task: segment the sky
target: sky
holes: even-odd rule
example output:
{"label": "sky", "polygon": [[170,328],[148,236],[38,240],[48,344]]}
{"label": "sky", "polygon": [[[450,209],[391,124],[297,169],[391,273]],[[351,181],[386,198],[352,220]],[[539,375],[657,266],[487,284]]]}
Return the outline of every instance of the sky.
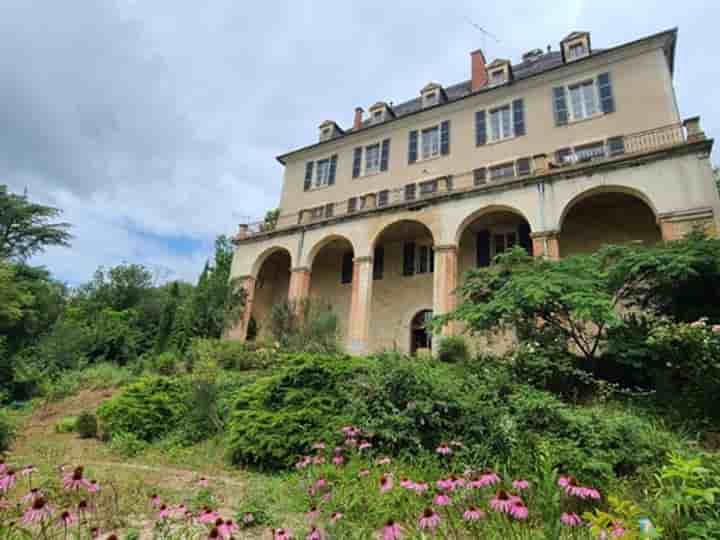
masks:
{"label": "sky", "polygon": [[[70,0],[64,1],[0,0],[0,181],[18,193],[26,190],[30,199],[62,208],[64,220],[72,223],[72,248],[51,248],[30,262],[48,267],[57,278],[74,286],[89,279],[97,267],[129,263],[145,264],[159,280],[181,279],[194,282],[219,234],[233,234],[241,220],[260,218],[279,203],[283,169],[274,156],[317,141],[317,126],[327,118],[351,126],[354,108],[383,100],[398,103],[417,96],[427,81],[448,85],[470,79],[470,51],[483,47],[489,61],[500,56],[517,62],[525,51],[550,45],[557,51],[561,39],[573,30],[590,30],[594,47],[608,47],[677,26],[679,30],[675,82],[682,117],[701,115],[703,129],[712,137],[720,127],[720,102],[713,97],[720,78],[715,41],[720,2],[696,0],[677,2],[610,0],[506,0],[502,2],[401,0],[254,2],[231,0]],[[476,27],[486,28],[497,40],[484,36]]]}

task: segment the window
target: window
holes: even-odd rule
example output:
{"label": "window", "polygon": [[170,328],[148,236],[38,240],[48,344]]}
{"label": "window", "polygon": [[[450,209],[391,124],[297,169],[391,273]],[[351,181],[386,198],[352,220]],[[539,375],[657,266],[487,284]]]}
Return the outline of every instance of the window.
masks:
{"label": "window", "polygon": [[325,159],[317,162],[317,166],[316,179],[315,183],[316,187],[327,185],[329,181],[330,175],[330,159]]}
{"label": "window", "polygon": [[624,137],[620,136],[609,138],[607,142],[609,154],[612,156],[621,155],[625,153]]}
{"label": "window", "polygon": [[507,232],[495,232],[492,237],[492,255],[494,256],[512,248],[517,242],[517,233],[514,231],[509,231]]}
{"label": "window", "polygon": [[517,160],[517,172],[518,176],[526,175],[530,174],[531,170],[531,163],[529,158],[522,158]]}
{"label": "window", "polygon": [[374,249],[373,262],[373,280],[380,280],[383,278],[384,268],[384,250],[383,246],[378,246]]}
{"label": "window", "polygon": [[420,196],[426,196],[437,192],[438,184],[437,180],[433,180],[429,181],[423,182],[419,184],[420,190]]}
{"label": "window", "polygon": [[426,245],[418,246],[416,261],[416,273],[419,274],[428,273],[428,272],[432,273],[434,269],[433,266],[433,251],[431,247]]}
{"label": "window", "polygon": [[605,148],[604,143],[600,142],[575,148],[575,152],[578,161],[582,162],[605,156]]}
{"label": "window", "polygon": [[353,252],[349,251],[344,253],[342,258],[341,279],[341,284],[347,284],[352,282],[353,272]]}
{"label": "window", "polygon": [[564,164],[571,163],[574,159],[574,155],[571,148],[563,148],[556,151],[556,162],[559,164]]}
{"label": "window", "polygon": [[311,209],[311,218],[314,220],[318,220],[323,218],[324,212],[324,208],[325,207],[321,206],[320,207],[316,207]]}
{"label": "window", "polygon": [[490,140],[493,141],[501,140],[512,136],[511,110],[509,105],[508,105],[490,111]]}
{"label": "window", "polygon": [[595,115],[598,111],[598,103],[595,85],[593,81],[587,81],[582,83],[575,85],[569,87],[572,115],[575,120],[586,118]]}
{"label": "window", "polygon": [[422,137],[421,144],[421,155],[422,159],[427,159],[439,155],[440,151],[440,131],[438,126],[434,126],[434,127],[426,129],[421,132]]}
{"label": "window", "polygon": [[382,120],[384,111],[381,109],[377,109],[379,110],[374,111],[373,116],[373,121],[378,122]]}
{"label": "window", "polygon": [[365,173],[366,175],[375,173],[379,171],[380,161],[380,144],[373,144],[365,148]]}
{"label": "window", "polygon": [[569,46],[568,53],[569,51],[569,58],[571,60],[580,58],[587,55],[587,49],[584,43],[580,42]]}
{"label": "window", "polygon": [[415,200],[416,196],[416,185],[414,184],[409,184],[405,186],[405,200],[409,201],[410,200]]}
{"label": "window", "polygon": [[334,207],[335,207],[334,203],[329,203],[325,205],[325,217],[329,218],[334,216]]}
{"label": "window", "polygon": [[383,207],[388,205],[389,201],[389,190],[383,190],[378,193],[377,204],[378,207]]}
{"label": "window", "polygon": [[503,84],[506,80],[506,73],[504,69],[499,69],[491,72],[490,80],[491,84]]}
{"label": "window", "polygon": [[474,179],[474,185],[477,186],[483,185],[487,183],[487,168],[478,168],[473,171]]}
{"label": "window", "polygon": [[357,209],[357,197],[353,197],[348,199],[348,207],[347,211],[348,213],[352,213],[356,211]]}
{"label": "window", "polygon": [[438,93],[436,92],[431,92],[424,95],[424,102],[425,100],[424,106],[431,106],[437,104],[438,100]]}
{"label": "window", "polygon": [[513,177],[515,174],[514,163],[507,163],[490,168],[490,179],[495,180]]}

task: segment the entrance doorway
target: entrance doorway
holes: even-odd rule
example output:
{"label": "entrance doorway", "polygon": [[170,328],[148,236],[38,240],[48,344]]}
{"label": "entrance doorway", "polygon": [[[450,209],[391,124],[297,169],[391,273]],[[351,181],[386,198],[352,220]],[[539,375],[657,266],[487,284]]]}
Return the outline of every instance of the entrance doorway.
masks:
{"label": "entrance doorway", "polygon": [[410,350],[411,354],[415,355],[419,349],[432,349],[432,334],[429,328],[429,324],[433,316],[433,312],[430,310],[424,310],[417,313],[413,318],[411,322],[410,335],[411,342],[410,345]]}

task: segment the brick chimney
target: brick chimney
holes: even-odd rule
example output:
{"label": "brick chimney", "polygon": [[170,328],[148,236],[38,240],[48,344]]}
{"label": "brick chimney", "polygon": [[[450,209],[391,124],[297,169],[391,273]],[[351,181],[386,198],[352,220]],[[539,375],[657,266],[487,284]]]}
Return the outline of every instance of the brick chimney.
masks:
{"label": "brick chimney", "polygon": [[364,111],[362,107],[357,107],[355,110],[355,114],[354,118],[353,127],[356,130],[361,128],[363,119],[363,113]]}
{"label": "brick chimney", "polygon": [[481,48],[470,53],[471,57],[471,89],[473,92],[477,91],[486,86],[488,79],[486,67],[486,61]]}

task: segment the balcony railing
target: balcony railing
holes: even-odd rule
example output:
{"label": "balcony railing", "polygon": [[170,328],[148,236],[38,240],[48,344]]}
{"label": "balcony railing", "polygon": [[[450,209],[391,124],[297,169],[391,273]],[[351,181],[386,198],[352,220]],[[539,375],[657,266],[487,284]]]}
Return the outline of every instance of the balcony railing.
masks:
{"label": "balcony railing", "polygon": [[[352,214],[360,214],[380,208],[386,208],[441,197],[451,193],[487,189],[495,185],[512,182],[519,178],[530,177],[562,170],[572,170],[620,158],[659,150],[703,139],[704,135],[700,129],[698,118],[692,118],[681,124],[675,124],[647,131],[611,137],[591,144],[560,149],[550,154],[535,155],[532,159],[524,158],[490,167],[483,167],[451,176],[445,176],[409,183],[404,186],[363,194],[341,201],[328,203],[296,212],[280,215],[274,223],[260,221],[241,224],[235,240],[239,240],[252,236],[305,224],[315,223]],[[509,174],[511,167],[514,174]]]}

